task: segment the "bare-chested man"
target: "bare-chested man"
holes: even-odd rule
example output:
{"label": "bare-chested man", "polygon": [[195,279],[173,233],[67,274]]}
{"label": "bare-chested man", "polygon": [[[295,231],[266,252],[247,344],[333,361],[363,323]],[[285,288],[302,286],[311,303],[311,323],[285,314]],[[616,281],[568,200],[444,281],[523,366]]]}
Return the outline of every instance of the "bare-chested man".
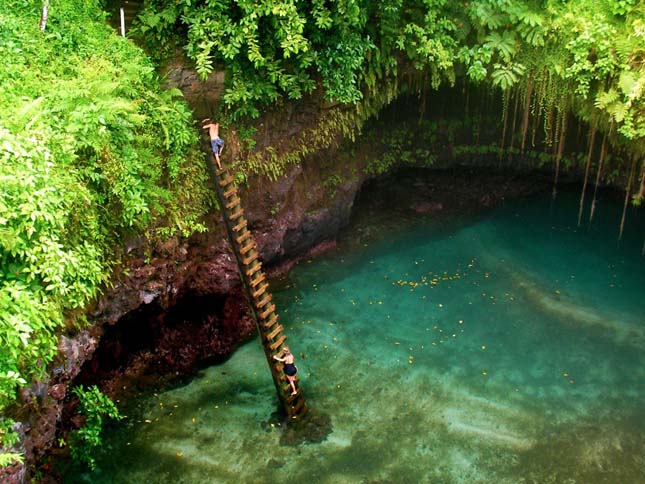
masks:
{"label": "bare-chested man", "polygon": [[223,150],[224,142],[219,136],[219,123],[212,122],[209,118],[202,120],[202,127],[204,130],[208,129],[210,138],[211,145],[218,167],[221,171],[222,168],[220,160],[220,156]]}

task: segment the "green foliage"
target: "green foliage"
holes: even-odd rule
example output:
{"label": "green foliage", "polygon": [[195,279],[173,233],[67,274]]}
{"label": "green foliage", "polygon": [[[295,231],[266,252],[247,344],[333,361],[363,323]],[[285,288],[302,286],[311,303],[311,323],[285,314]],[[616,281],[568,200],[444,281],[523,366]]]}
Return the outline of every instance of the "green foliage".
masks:
{"label": "green foliage", "polygon": [[97,386],[93,385],[86,389],[81,386],[73,389],[73,393],[80,399],[80,414],[86,416],[85,424],[79,429],[72,431],[70,435],[70,449],[73,460],[87,464],[93,470],[96,466],[96,461],[93,455],[102,443],[101,433],[103,429],[103,423],[105,418],[114,419],[120,419],[121,417],[117,408],[113,401],[99,390]]}
{"label": "green foliage", "polygon": [[19,437],[17,433],[13,430],[14,421],[7,418],[0,418],[0,468],[6,467],[15,463],[23,463],[24,461],[22,455],[12,452],[5,452],[9,449],[18,441]]}
{"label": "green foliage", "polygon": [[635,6],[638,0],[611,0],[609,3],[613,14],[616,15],[623,16],[630,12]]}
{"label": "green foliage", "polygon": [[495,70],[492,72],[491,77],[493,85],[499,86],[505,91],[517,83],[520,77],[524,74],[525,70],[524,66],[520,64],[508,65],[494,64]]}
{"label": "green foliage", "polygon": [[189,109],[179,98],[178,90],[162,91],[153,66],[138,48],[120,38],[106,23],[98,0],[51,2],[46,32],[37,29],[41,3],[18,0],[0,0],[0,53],[4,60],[0,70],[0,275],[0,411],[13,401],[16,388],[43,374],[56,353],[59,330],[75,322],[72,316],[98,294],[117,262],[114,251],[128,234],[150,233],[155,237],[204,229],[199,220],[208,202],[207,177]]}
{"label": "green foliage", "polygon": [[379,150],[383,155],[373,159],[365,166],[364,171],[367,175],[377,176],[388,172],[395,166],[402,164],[407,164],[417,166],[424,166],[429,167],[435,162],[435,156],[430,152],[431,146],[430,138],[436,141],[435,136],[437,127],[436,124],[424,123],[422,130],[424,134],[424,138],[421,142],[423,149],[414,146],[420,141],[415,138],[416,131],[409,126],[403,125],[395,129],[388,132],[386,137],[381,142],[382,145]]}
{"label": "green foliage", "polygon": [[336,196],[337,192],[337,188],[341,186],[344,182],[344,178],[337,174],[333,174],[328,177],[322,181],[321,185],[326,188],[330,199],[332,199]]}
{"label": "green foliage", "polygon": [[0,421],[0,448],[10,448],[18,441],[19,437],[17,433],[15,432],[13,427],[15,422],[11,419],[6,418],[2,418]]}
{"label": "green foliage", "polygon": [[[283,98],[298,98],[314,88],[314,80],[319,80],[327,99],[354,104],[374,93],[385,78],[396,79],[400,71],[406,74],[399,88],[414,82],[418,91],[425,82],[436,88],[443,83],[453,84],[460,71],[474,82],[489,82],[494,88],[526,90],[527,82],[536,82],[541,93],[538,108],[547,112],[574,109],[584,117],[594,110],[601,126],[607,127],[613,120],[619,133],[627,140],[638,140],[645,136],[644,108],[645,4],[632,0],[476,0],[465,2],[442,0],[385,0],[377,3],[364,0],[340,0],[301,2],[295,0],[247,2],[228,0],[154,0],[142,17],[142,29],[158,34],[175,30],[177,43],[183,44],[203,75],[209,74],[216,63],[225,63],[227,88],[223,99],[236,116],[258,116],[262,107]],[[573,103],[568,93],[575,93],[577,99]]]}
{"label": "green foliage", "polygon": [[270,146],[254,153],[250,153],[232,163],[231,169],[236,173],[236,182],[245,184],[250,174],[265,176],[272,180],[276,180],[285,173],[287,167],[298,163],[308,155],[328,148],[339,141],[342,137],[353,140],[368,118],[375,115],[396,96],[396,87],[392,82],[384,86],[382,90],[374,93],[357,104],[355,108],[344,110],[336,109],[327,111],[320,117],[316,126],[302,131],[285,145],[277,148]]}
{"label": "green foliage", "polygon": [[6,467],[11,465],[15,463],[23,463],[24,459],[22,455],[14,453],[0,453],[0,468]]}

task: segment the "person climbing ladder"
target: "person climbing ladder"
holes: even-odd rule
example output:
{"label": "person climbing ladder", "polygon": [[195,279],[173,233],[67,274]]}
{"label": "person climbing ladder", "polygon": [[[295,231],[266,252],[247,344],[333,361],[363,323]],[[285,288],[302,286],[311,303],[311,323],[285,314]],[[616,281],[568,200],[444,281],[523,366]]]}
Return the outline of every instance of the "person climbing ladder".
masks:
{"label": "person climbing ladder", "polygon": [[202,120],[202,129],[207,130],[208,128],[210,139],[211,145],[216,161],[219,170],[223,169],[222,168],[220,160],[220,156],[223,150],[224,142],[219,136],[219,123],[214,122],[209,118],[205,118],[207,119]]}
{"label": "person climbing ladder", "polygon": [[290,350],[286,345],[283,349],[284,354],[284,358],[281,358],[276,355],[272,356],[276,360],[284,363],[284,367],[283,370],[290,385],[292,389],[291,395],[296,395],[297,391],[295,385],[295,376],[298,370],[296,365],[294,363],[294,357]]}

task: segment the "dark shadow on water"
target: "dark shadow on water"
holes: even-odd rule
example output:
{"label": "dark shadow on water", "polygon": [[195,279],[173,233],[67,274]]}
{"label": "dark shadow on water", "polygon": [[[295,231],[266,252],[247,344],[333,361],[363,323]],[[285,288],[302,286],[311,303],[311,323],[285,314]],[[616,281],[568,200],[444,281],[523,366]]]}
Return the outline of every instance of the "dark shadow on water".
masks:
{"label": "dark shadow on water", "polygon": [[280,444],[286,446],[297,446],[303,444],[311,444],[320,443],[326,440],[333,430],[331,418],[329,415],[318,411],[314,409],[310,409],[308,413],[302,418],[292,420],[286,419],[280,439]]}

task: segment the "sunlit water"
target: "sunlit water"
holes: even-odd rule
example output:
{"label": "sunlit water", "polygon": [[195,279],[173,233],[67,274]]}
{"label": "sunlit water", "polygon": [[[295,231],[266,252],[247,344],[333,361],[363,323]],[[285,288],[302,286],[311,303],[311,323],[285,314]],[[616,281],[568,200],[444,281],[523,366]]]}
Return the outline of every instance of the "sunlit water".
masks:
{"label": "sunlit water", "polygon": [[310,407],[331,417],[332,431],[322,444],[280,445],[281,428],[270,418],[276,403],[273,385],[257,339],[241,347],[226,363],[206,369],[187,385],[138,399],[127,411],[129,418],[108,434],[95,473],[68,474],[68,482],[119,483],[321,482],[326,483],[388,482],[419,483],[644,483],[645,477],[645,263],[641,253],[644,229],[633,217],[620,248],[616,240],[621,206],[605,201],[593,228],[576,229],[577,199],[564,193],[553,207],[545,197],[514,201],[471,220],[439,225],[431,216],[391,233],[386,222],[378,228],[383,237],[356,244],[357,226],[349,228],[337,252],[297,266],[285,287],[275,294]]}

